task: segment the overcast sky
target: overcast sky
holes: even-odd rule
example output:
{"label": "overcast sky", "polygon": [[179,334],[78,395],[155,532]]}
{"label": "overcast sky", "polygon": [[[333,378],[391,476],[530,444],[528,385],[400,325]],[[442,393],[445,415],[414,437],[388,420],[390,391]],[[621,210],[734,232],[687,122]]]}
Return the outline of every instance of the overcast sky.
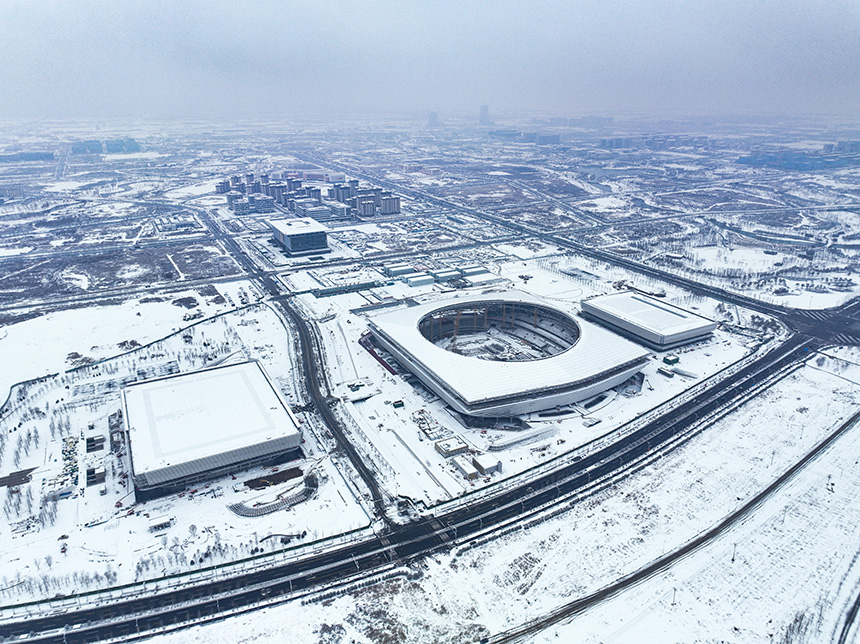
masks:
{"label": "overcast sky", "polygon": [[857,115],[860,110],[860,0],[576,0],[533,2],[448,0],[276,1],[116,0],[104,1],[2,0],[0,7],[0,117],[178,117],[412,111],[473,112],[484,102],[496,113],[538,109],[569,115],[643,113],[811,113]]}

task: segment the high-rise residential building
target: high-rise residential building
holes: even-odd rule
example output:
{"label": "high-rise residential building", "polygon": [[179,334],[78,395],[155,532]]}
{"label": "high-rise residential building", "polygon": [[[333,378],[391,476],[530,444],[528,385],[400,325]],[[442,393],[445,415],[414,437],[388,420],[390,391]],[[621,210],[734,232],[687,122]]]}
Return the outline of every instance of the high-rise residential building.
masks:
{"label": "high-rise residential building", "polygon": [[382,188],[366,188],[358,190],[356,196],[359,198],[372,198],[376,207],[381,206]]}
{"label": "high-rise residential building", "polygon": [[439,117],[437,112],[431,111],[429,114],[428,123],[430,127],[435,127],[439,125]]}
{"label": "high-rise residential building", "polygon": [[400,214],[400,197],[392,194],[393,193],[384,193],[381,198],[380,212],[382,215],[395,214]]}
{"label": "high-rise residential building", "polygon": [[330,197],[334,200],[340,202],[347,202],[351,198],[355,196],[351,185],[347,184],[335,184],[330,190]]}
{"label": "high-rise residential building", "polygon": [[490,125],[491,123],[489,112],[489,109],[487,105],[481,105],[479,115],[479,124],[484,125]]}
{"label": "high-rise residential building", "polygon": [[376,203],[374,197],[356,197],[356,210],[359,216],[374,216],[376,213]]}

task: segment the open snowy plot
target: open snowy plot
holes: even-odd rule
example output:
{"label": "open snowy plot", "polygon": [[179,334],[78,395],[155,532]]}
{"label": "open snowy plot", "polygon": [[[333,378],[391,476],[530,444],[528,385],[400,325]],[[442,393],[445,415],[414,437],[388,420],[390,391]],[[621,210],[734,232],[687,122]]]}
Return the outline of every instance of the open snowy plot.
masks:
{"label": "open snowy plot", "polygon": [[26,254],[32,251],[34,247],[30,246],[17,246],[9,248],[0,248],[0,257],[8,257]]}
{"label": "open snowy plot", "polygon": [[[423,579],[393,581],[325,602],[303,605],[296,602],[158,638],[157,642],[232,642],[242,639],[272,640],[287,636],[296,643],[475,641],[543,616],[556,607],[594,591],[689,541],[768,485],[855,410],[860,397],[860,386],[824,371],[804,367],[708,429],[687,444],[612,487],[574,505],[569,512],[524,531],[518,531],[482,546],[428,557],[421,566]],[[848,598],[856,593],[858,572],[851,567],[857,550],[855,526],[860,518],[860,484],[854,474],[860,427],[853,430],[742,523],[670,569],[577,618],[573,622],[534,638],[538,641],[616,642],[771,642],[770,634],[783,635],[798,618],[815,628],[804,641],[828,641]],[[856,380],[860,368],[848,374]]]}
{"label": "open snowy plot", "polygon": [[557,253],[557,248],[546,244],[537,240],[528,240],[530,241],[517,243],[495,244],[493,247],[518,259],[530,259]]}
{"label": "open snowy plot", "polygon": [[[778,251],[771,250],[772,244],[760,241],[760,246],[700,246],[685,244],[681,253],[653,253],[649,259],[654,265],[700,282],[717,286],[762,301],[795,308],[819,309],[837,306],[860,294],[860,288],[850,263],[857,250],[852,247],[829,249],[808,247],[804,252],[790,246],[790,241]],[[664,250],[677,251],[679,246],[673,245]]]}
{"label": "open snowy plot", "polygon": [[188,199],[210,194],[215,192],[215,188],[217,181],[213,179],[165,192],[164,197],[168,199]]}
{"label": "open snowy plot", "polygon": [[[248,287],[248,282],[241,281],[231,284],[218,284],[211,293],[207,290],[203,296],[197,290],[162,292],[154,291],[144,297],[133,298],[117,305],[77,308],[49,313],[4,327],[0,333],[0,398],[5,400],[10,387],[15,383],[62,371],[80,364],[109,357],[164,336],[187,323],[187,318],[193,315],[203,318],[233,308],[228,300],[239,289]],[[81,280],[86,278],[72,273],[66,278]]]}
{"label": "open snowy plot", "polygon": [[68,192],[75,191],[86,185],[90,185],[90,182],[72,181],[56,181],[45,185],[43,189],[48,192]]}
{"label": "open snowy plot", "polygon": [[686,254],[690,256],[694,263],[699,263],[706,266],[719,266],[723,268],[741,268],[751,275],[772,271],[775,266],[779,266],[796,264],[795,257],[782,254],[765,254],[764,249],[743,247],[729,248],[714,246],[708,247],[693,247],[686,250]]}

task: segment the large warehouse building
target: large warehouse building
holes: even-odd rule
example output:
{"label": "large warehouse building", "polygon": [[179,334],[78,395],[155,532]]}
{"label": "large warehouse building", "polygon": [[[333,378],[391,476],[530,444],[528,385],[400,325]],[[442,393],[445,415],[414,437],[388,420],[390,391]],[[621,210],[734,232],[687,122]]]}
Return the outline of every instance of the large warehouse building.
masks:
{"label": "large warehouse building", "polygon": [[449,299],[386,312],[369,319],[369,326],[378,343],[456,411],[472,416],[495,417],[514,416],[582,401],[623,382],[642,368],[648,359],[649,352],[617,335],[588,322],[574,319],[572,309],[544,301],[522,292],[513,291]]}
{"label": "large warehouse building", "polygon": [[129,437],[133,479],[138,500],[155,497],[184,489],[188,485],[260,464],[273,464],[299,454],[301,438],[297,421],[279,395],[259,363],[253,361],[151,380],[130,385],[123,390],[124,411]]}
{"label": "large warehouse building", "polygon": [[679,346],[708,338],[716,327],[716,322],[680,308],[633,291],[624,291],[595,297],[582,301],[582,315],[610,328],[647,346],[660,351],[670,350]]}

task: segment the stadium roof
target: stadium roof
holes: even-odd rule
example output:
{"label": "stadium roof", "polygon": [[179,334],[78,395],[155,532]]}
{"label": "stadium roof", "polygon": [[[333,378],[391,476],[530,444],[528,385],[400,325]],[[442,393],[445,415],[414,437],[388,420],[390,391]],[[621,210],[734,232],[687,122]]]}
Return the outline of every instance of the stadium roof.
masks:
{"label": "stadium roof", "polygon": [[502,301],[528,303],[558,310],[572,317],[576,309],[569,303],[548,302],[519,291],[509,291],[435,301],[374,316],[370,321],[371,328],[403,353],[401,357],[413,362],[467,405],[477,405],[482,401],[501,400],[507,397],[538,397],[548,391],[584,387],[617,372],[620,366],[641,363],[649,352],[609,331],[581,319],[574,321],[580,328],[580,338],[568,349],[550,357],[533,360],[508,362],[483,359],[451,352],[428,341],[419,330],[419,321],[428,313],[459,303]]}
{"label": "stadium roof", "polygon": [[149,485],[226,465],[249,457],[260,456],[285,442],[298,445],[300,436],[295,419],[284,404],[257,362],[247,362],[147,381],[128,386],[123,393],[135,477],[143,476]]}

